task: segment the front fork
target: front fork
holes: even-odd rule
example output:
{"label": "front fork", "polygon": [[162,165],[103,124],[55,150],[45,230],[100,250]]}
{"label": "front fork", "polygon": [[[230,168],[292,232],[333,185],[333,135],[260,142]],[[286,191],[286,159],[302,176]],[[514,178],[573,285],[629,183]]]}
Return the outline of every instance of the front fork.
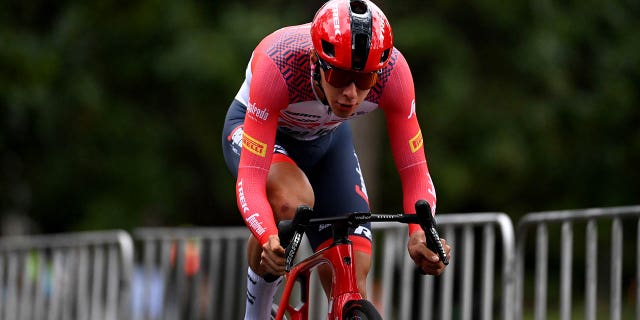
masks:
{"label": "front fork", "polygon": [[[276,320],[281,320],[286,312],[290,320],[307,320],[309,313],[309,288],[311,272],[321,264],[326,264],[330,266],[332,273],[332,285],[329,302],[328,319],[341,319],[342,315],[342,308],[347,301],[354,300],[360,300],[362,297],[358,289],[355,268],[355,264],[352,246],[347,244],[337,244],[317,252],[294,266],[286,276],[287,280],[284,289],[276,318]],[[294,287],[297,282],[300,287],[300,304],[297,306],[291,306],[289,302]]]}

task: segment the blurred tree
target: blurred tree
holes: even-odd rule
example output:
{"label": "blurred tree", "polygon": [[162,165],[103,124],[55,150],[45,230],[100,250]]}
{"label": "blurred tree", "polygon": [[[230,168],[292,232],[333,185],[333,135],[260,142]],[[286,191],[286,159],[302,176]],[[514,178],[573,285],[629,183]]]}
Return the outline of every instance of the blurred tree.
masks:
{"label": "blurred tree", "polygon": [[[17,213],[29,216],[44,232],[105,228],[189,224],[240,224],[232,181],[220,154],[220,133],[226,109],[239,87],[252,49],[264,35],[283,26],[308,22],[323,1],[287,2],[281,0],[220,2],[149,0],[126,3],[118,1],[1,1],[0,5],[0,214]],[[638,3],[602,1],[559,3],[547,2],[447,1],[425,2],[408,0],[399,2],[378,1],[392,23],[396,43],[411,65],[416,84],[418,114],[421,118],[430,167],[438,191],[440,212],[499,210],[517,216],[528,211],[637,203],[640,192],[640,128],[639,89],[640,81],[640,43],[634,40],[640,28]],[[384,189],[377,188],[372,204],[381,209],[396,209],[400,202],[399,183],[382,131],[377,134],[383,142],[363,163],[379,160],[364,171],[373,183],[385,180]],[[378,115],[373,115],[374,128],[384,128]]]}

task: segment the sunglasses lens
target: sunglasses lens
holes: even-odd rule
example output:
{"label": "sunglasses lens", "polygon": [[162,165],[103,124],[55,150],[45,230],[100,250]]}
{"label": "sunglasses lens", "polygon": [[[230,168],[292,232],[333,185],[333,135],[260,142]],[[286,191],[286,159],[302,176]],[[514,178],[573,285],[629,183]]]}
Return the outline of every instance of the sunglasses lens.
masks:
{"label": "sunglasses lens", "polygon": [[376,83],[379,75],[375,72],[369,73],[363,73],[347,71],[335,68],[330,68],[332,69],[325,70],[325,77],[328,83],[335,87],[340,88],[344,87],[348,85],[353,82],[359,89],[364,90],[371,89]]}
{"label": "sunglasses lens", "polygon": [[363,90],[369,89],[371,88],[377,83],[378,75],[375,71],[371,73],[359,74],[361,76],[357,78],[356,79],[355,83],[357,87]]}
{"label": "sunglasses lens", "polygon": [[328,83],[337,88],[341,88],[347,86],[350,82],[351,81],[349,76],[343,71],[338,69],[333,68],[325,71],[325,77]]}

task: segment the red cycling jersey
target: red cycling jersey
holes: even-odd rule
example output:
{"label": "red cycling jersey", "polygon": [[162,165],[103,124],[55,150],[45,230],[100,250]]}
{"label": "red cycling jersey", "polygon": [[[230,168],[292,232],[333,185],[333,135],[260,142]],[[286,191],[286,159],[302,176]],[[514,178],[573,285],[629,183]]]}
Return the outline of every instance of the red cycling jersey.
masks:
{"label": "red cycling jersey", "polygon": [[[345,121],[359,117],[379,108],[384,111],[392,152],[401,180],[403,195],[403,210],[408,213],[415,212],[414,203],[420,199],[426,199],[435,214],[436,202],[435,190],[428,169],[424,149],[423,138],[416,114],[414,84],[408,64],[400,52],[394,49],[389,63],[382,70],[378,82],[370,91],[365,100],[349,118],[340,118],[330,112],[330,108],[315,96],[312,85],[310,60],[309,55],[312,45],[310,35],[310,24],[282,28],[264,38],[254,51],[246,71],[246,78],[235,99],[247,106],[242,141],[243,149],[240,160],[236,187],[237,203],[246,224],[262,245],[266,243],[270,235],[278,234],[266,192],[266,180],[271,163],[277,131],[300,140],[312,140],[333,130]],[[421,228],[416,225],[409,225],[410,234]]]}

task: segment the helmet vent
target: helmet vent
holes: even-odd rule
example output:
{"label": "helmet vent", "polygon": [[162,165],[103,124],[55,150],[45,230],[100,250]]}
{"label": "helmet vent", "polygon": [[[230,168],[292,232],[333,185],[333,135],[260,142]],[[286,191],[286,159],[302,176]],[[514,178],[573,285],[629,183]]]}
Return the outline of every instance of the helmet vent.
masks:
{"label": "helmet vent", "polygon": [[350,3],[350,16],[352,39],[352,69],[357,70],[362,70],[365,68],[371,44],[372,30],[372,16],[369,8],[365,2],[361,0],[352,0]]}
{"label": "helmet vent", "polygon": [[322,40],[322,49],[325,54],[330,57],[334,57],[335,55],[335,46],[330,43],[324,40]]}
{"label": "helmet vent", "polygon": [[381,60],[380,61],[381,63],[385,63],[388,60],[390,52],[391,49],[388,49],[384,50],[381,56]]}
{"label": "helmet vent", "polygon": [[360,0],[353,0],[350,2],[350,6],[351,12],[352,12],[356,14],[363,14],[367,13],[368,8],[364,1]]}
{"label": "helmet vent", "polygon": [[368,48],[370,40],[368,35],[362,34],[355,34],[354,39],[354,47],[352,59],[353,70],[363,70],[365,65],[368,53]]}

